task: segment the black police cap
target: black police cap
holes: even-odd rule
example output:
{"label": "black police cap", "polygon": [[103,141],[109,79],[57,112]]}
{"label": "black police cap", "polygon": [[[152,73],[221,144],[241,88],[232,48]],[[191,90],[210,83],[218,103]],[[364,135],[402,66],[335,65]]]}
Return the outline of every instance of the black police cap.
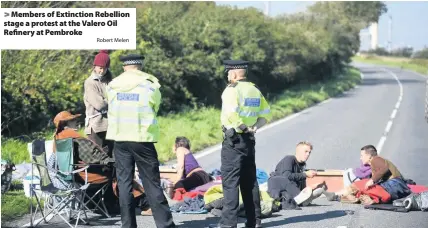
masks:
{"label": "black police cap", "polygon": [[124,66],[129,65],[142,65],[145,58],[143,55],[135,54],[130,54],[126,56],[121,56],[119,57],[120,61],[122,61]]}
{"label": "black police cap", "polygon": [[236,69],[248,69],[249,62],[248,61],[240,60],[224,60],[223,63],[225,67],[225,71]]}

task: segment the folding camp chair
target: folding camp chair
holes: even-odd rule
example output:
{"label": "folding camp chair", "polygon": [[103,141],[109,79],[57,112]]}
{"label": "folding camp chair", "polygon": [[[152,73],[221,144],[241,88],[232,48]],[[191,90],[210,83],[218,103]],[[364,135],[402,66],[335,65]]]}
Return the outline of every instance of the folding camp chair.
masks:
{"label": "folding camp chair", "polygon": [[[114,168],[111,164],[112,160],[110,159],[104,160],[109,156],[106,154],[104,154],[103,148],[94,143],[90,140],[82,138],[72,140],[74,141],[74,148],[75,160],[82,164],[76,166],[89,166],[87,175],[76,175],[81,183],[83,178],[87,178],[82,182],[90,184],[87,190],[84,194],[85,199],[85,203],[84,207],[89,211],[89,204],[92,204],[94,206],[93,210],[98,210],[107,217],[111,217],[109,214],[104,202],[106,190],[112,185],[112,181],[114,172]],[[86,163],[84,162],[97,162],[97,164]],[[96,191],[92,194],[88,194],[91,190]],[[108,164],[99,164],[107,161],[109,161]]]}
{"label": "folding camp chair", "polygon": [[[103,214],[107,217],[109,218],[111,217],[109,214],[104,202],[105,196],[106,191],[111,184],[110,185],[110,180],[106,180],[106,182],[100,183],[95,184],[89,183],[87,190],[90,190],[95,189],[96,191],[94,194],[90,195],[85,190],[84,195],[84,205],[85,209],[90,211],[94,211],[97,209]],[[90,208],[89,210],[89,204],[91,203],[96,207],[91,210]],[[98,197],[98,200],[95,199]]]}
{"label": "folding camp chair", "polygon": [[[77,185],[75,181],[74,174],[84,171],[87,172],[88,165],[74,171],[73,141],[70,138],[56,141],[56,152],[52,153],[50,157],[46,157],[46,152],[44,140],[35,140],[32,144],[32,169],[36,168],[40,176],[41,182],[39,191],[31,187],[31,191],[37,200],[37,206],[33,214],[33,204],[31,200],[31,216],[30,227],[36,227],[42,221],[47,222],[55,216],[59,216],[68,226],[74,227],[68,222],[73,219],[77,220],[74,226],[76,228],[79,221],[87,223],[80,215],[83,212],[87,221],[87,216],[84,207],[83,201],[85,192],[89,185],[87,182],[82,185]],[[39,208],[42,215],[41,219],[35,220],[35,217]],[[40,195],[44,196],[44,206],[43,211],[41,205],[41,199]],[[68,214],[69,220],[65,219],[63,215],[64,213]],[[40,190],[41,194],[37,194]]]}

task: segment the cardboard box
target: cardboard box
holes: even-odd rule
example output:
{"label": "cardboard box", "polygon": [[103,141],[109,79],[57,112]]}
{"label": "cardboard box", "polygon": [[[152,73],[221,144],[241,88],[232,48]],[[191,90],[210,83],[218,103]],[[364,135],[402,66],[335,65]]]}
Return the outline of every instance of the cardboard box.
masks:
{"label": "cardboard box", "polygon": [[160,173],[160,177],[163,179],[167,179],[173,182],[174,183],[179,180],[176,180],[177,172],[177,170],[171,166],[159,166]]}
{"label": "cardboard box", "polygon": [[321,171],[317,171],[317,176],[316,176],[312,178],[307,178],[306,181],[307,186],[315,185],[320,183],[324,181],[326,182],[328,189],[327,191],[332,192],[337,192],[341,191],[344,187],[343,178],[343,170],[325,170]]}

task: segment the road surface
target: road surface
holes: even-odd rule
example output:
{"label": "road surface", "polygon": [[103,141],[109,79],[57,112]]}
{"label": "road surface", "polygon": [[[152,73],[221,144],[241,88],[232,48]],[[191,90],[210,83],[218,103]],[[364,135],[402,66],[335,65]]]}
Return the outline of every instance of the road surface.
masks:
{"label": "road surface", "polygon": [[[358,65],[363,75],[364,79],[361,85],[339,97],[334,98],[266,127],[257,133],[256,157],[257,167],[262,169],[269,173],[273,170],[277,162],[286,155],[293,154],[296,143],[303,140],[307,140],[313,143],[314,147],[312,154],[307,164],[307,168],[316,168],[343,169],[357,166],[359,162],[359,152],[361,147],[368,144],[374,144],[380,151],[380,155],[392,161],[406,178],[410,178],[419,184],[428,185],[428,125],[424,119],[424,110],[425,80],[423,76],[418,74],[393,68],[364,65]],[[360,205],[343,204],[336,202],[328,202],[323,197],[315,201],[316,206],[307,207],[300,211],[291,210],[276,212],[273,217],[263,220],[264,227],[329,228],[343,227],[352,228],[389,228],[394,227],[419,228],[428,227],[428,214],[421,212],[400,213],[396,212],[366,210]],[[173,214],[176,224],[182,227],[206,227],[211,223],[216,223],[219,219],[209,215],[187,215]],[[209,171],[220,167],[220,154],[216,146],[199,154],[198,158],[204,169]],[[102,219],[92,223],[92,227],[120,227],[120,216],[109,219]],[[139,227],[155,227],[152,217],[137,216]],[[63,227],[64,223],[57,226],[51,225],[47,227]],[[238,227],[244,227],[242,218]],[[16,223],[25,224],[21,220]]]}

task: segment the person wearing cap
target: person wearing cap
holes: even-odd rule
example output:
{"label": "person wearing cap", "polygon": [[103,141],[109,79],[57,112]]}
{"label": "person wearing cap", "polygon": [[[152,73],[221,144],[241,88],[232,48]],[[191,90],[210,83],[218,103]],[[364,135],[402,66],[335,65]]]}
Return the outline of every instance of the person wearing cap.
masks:
{"label": "person wearing cap", "polygon": [[77,132],[78,124],[78,118],[82,115],[80,114],[76,114],[74,115],[67,111],[62,111],[56,115],[53,121],[56,128],[54,138],[58,140],[58,139],[71,138],[78,138],[82,136]]}
{"label": "person wearing cap", "polygon": [[95,57],[91,74],[85,81],[84,86],[84,102],[86,109],[85,127],[84,132],[93,141],[104,148],[108,146],[107,150],[110,156],[112,152],[112,142],[105,140],[108,122],[107,119],[107,99],[105,95],[106,91],[106,86],[112,79],[112,75],[109,69],[110,63],[110,59],[107,50],[100,50],[98,54]]}
{"label": "person wearing cap", "polygon": [[[107,151],[105,151],[97,144],[93,141],[85,137],[81,136],[78,132],[78,119],[82,114],[76,114],[74,115],[67,111],[62,111],[56,115],[53,121],[56,127],[54,138],[54,140],[59,140],[69,138],[73,139],[75,158],[75,163],[96,164],[105,164],[112,163],[115,161],[107,155]],[[111,170],[106,168],[105,166],[91,166],[88,170],[77,173],[81,178],[76,180],[84,185],[85,179],[88,183],[95,184],[104,183],[111,178]],[[115,210],[116,206],[115,199],[111,197],[105,197],[105,204],[109,211]],[[54,180],[54,185],[62,189],[66,189],[68,186],[61,181]],[[55,156],[48,159],[49,167],[55,167]],[[87,194],[91,196],[100,189],[97,188],[87,189]],[[108,196],[113,193],[108,189],[104,196]],[[53,147],[53,152],[56,152],[56,145],[54,142]]]}
{"label": "person wearing cap", "polygon": [[116,159],[116,171],[118,183],[122,226],[124,228],[133,228],[137,227],[136,222],[135,205],[131,202],[133,200],[132,189],[132,182],[134,178],[136,164],[138,168],[138,172],[143,185],[148,202],[151,208],[156,225],[159,228],[175,227],[167,200],[163,193],[160,181],[159,162],[156,149],[154,145],[159,139],[160,134],[159,127],[157,120],[157,114],[161,101],[160,85],[158,79],[152,75],[141,71],[143,63],[144,56],[133,54],[126,56],[121,56],[120,59],[123,63],[124,72],[120,75],[111,81],[107,87],[107,97],[109,105],[108,114],[108,125],[106,138],[114,141],[114,156],[121,159]]}
{"label": "person wearing cap", "polygon": [[249,62],[240,60],[226,60],[224,63],[228,76],[229,84],[224,91],[221,97],[222,99],[221,122],[223,126],[224,138],[221,151],[221,166],[222,182],[224,197],[224,205],[220,222],[209,227],[236,227],[239,205],[239,192],[241,192],[247,220],[246,227],[261,227],[261,219],[260,196],[256,175],[255,152],[255,133],[261,127],[270,119],[270,108],[268,103],[257,87],[252,83],[246,80],[246,76]]}

